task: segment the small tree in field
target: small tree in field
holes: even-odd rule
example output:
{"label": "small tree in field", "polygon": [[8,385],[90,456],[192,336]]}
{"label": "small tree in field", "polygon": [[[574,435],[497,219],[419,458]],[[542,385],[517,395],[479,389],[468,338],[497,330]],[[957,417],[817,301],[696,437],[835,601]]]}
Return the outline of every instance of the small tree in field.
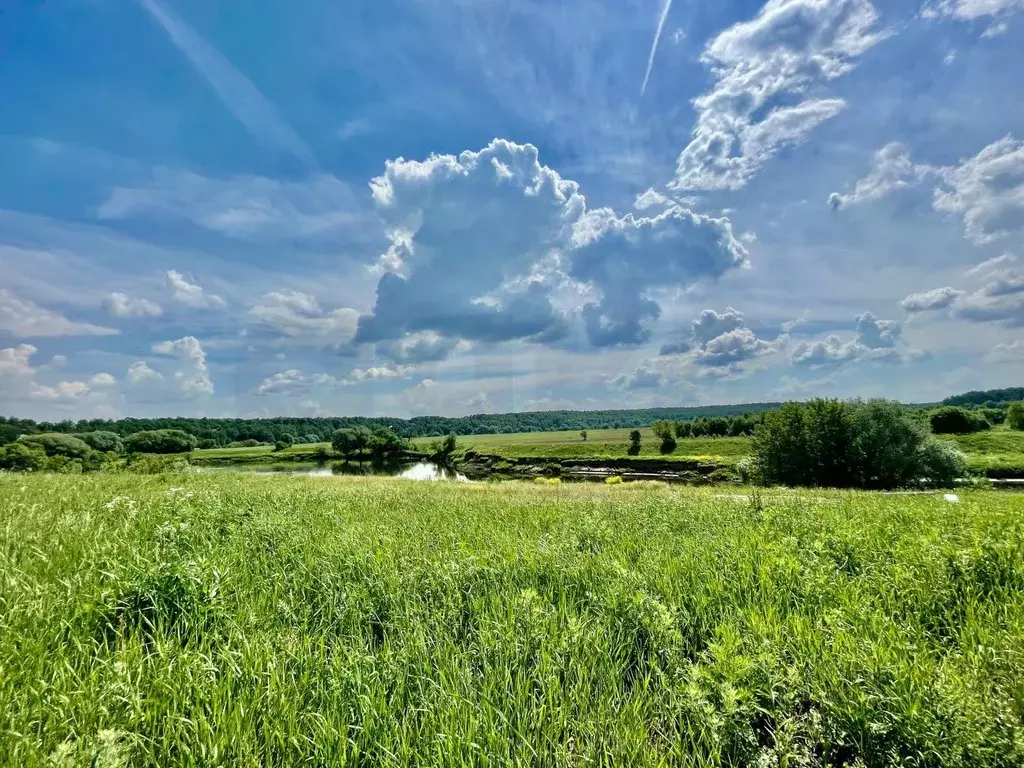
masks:
{"label": "small tree in field", "polygon": [[586,429],[584,429],[580,431],[580,436],[583,441],[587,441],[588,434]]}
{"label": "small tree in field", "polygon": [[677,445],[675,437],[675,425],[669,421],[659,420],[653,424],[652,430],[657,438],[661,439],[660,450],[661,454],[670,454],[676,449]]}
{"label": "small tree in field", "polygon": [[641,433],[639,429],[635,429],[630,432],[629,436],[630,444],[628,450],[628,454],[634,456],[639,454],[641,449]]}
{"label": "small tree in field", "polygon": [[1010,405],[1007,412],[1006,422],[1011,429],[1015,430],[1024,431],[1024,402],[1015,402]]}

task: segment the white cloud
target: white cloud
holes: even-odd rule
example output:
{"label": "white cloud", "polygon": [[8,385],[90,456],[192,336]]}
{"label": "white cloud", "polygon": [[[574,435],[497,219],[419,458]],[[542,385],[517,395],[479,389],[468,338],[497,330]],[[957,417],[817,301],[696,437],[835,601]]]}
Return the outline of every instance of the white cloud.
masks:
{"label": "white cloud", "polygon": [[132,318],[145,318],[158,317],[163,313],[159,305],[146,299],[132,299],[126,293],[114,292],[104,299],[103,304],[108,313],[115,317]]}
{"label": "white cloud", "polygon": [[775,352],[775,347],[771,344],[758,338],[750,328],[738,328],[724,333],[710,340],[699,349],[696,354],[696,359],[699,364],[711,367],[723,367],[732,365]]}
{"label": "white cloud", "polygon": [[590,341],[597,346],[638,343],[647,337],[646,323],[660,314],[660,306],[645,294],[652,288],[685,285],[715,277],[746,262],[746,250],[733,235],[729,220],[698,215],[674,206],[654,217],[617,216],[608,208],[588,211],[578,185],[539,163],[537,148],[497,139],[481,151],[431,157],[423,162],[400,160],[387,162],[385,174],[371,181],[373,196],[392,243],[379,260],[380,278],[374,310],[361,318],[356,342],[387,342],[428,330],[447,338],[494,342],[521,339],[551,343],[569,334],[569,316],[553,307],[551,295],[568,281],[600,290],[601,302],[591,301],[583,312]]}
{"label": "white cloud", "polygon": [[21,344],[16,347],[0,349],[0,381],[7,379],[31,377],[34,375],[34,370],[29,361],[38,351],[36,347],[28,344]]}
{"label": "white cloud", "polygon": [[15,336],[24,337],[57,337],[61,336],[114,335],[119,334],[118,330],[85,323],[72,322],[59,314],[44,308],[27,299],[19,299],[6,289],[0,289],[0,331],[5,331]]}
{"label": "white cloud", "polygon": [[596,346],[642,343],[650,336],[646,323],[660,316],[661,306],[649,296],[650,289],[692,285],[701,280],[710,280],[746,264],[747,251],[734,235],[729,219],[706,216],[674,206],[653,217],[636,217],[631,212],[620,218],[607,208],[591,210],[576,223],[569,275],[574,279],[593,283],[601,292],[601,302],[586,305],[583,314],[589,339]]}
{"label": "white cloud", "polygon": [[982,323],[994,323],[1012,327],[1024,326],[1024,274],[1008,265],[1014,264],[1015,256],[1007,254],[983,262],[964,273],[970,285],[968,291],[947,287],[912,294],[902,301],[902,306],[910,313],[933,312],[942,312],[953,318]]}
{"label": "white cloud", "polygon": [[708,309],[701,312],[700,316],[691,323],[691,334],[693,338],[699,345],[703,345],[723,334],[745,327],[745,322],[743,314],[731,307],[727,307],[724,313],[719,313],[714,310]]}
{"label": "white cloud", "polygon": [[994,16],[1019,10],[1024,9],[1024,0],[937,0],[926,4],[921,14],[927,18],[932,18],[943,16],[965,21],[969,21],[988,16]]}
{"label": "white cloud", "polygon": [[964,293],[949,286],[911,294],[900,302],[901,306],[909,313],[915,313],[948,309]]}
{"label": "white cloud", "polygon": [[378,345],[378,351],[398,363],[419,363],[440,361],[447,358],[456,349],[467,349],[471,346],[467,342],[443,336],[433,331],[423,331],[414,334],[410,334],[393,343]]}
{"label": "white cloud", "polygon": [[938,210],[963,216],[967,238],[980,245],[1011,235],[1018,235],[1024,231],[1024,142],[1015,141],[1011,135],[986,146],[978,155],[953,167],[942,169],[940,186],[935,190],[934,207]]}
{"label": "white cloud", "polygon": [[47,386],[33,383],[30,392],[30,397],[34,399],[56,401],[72,401],[83,398],[90,394],[91,390],[87,383],[79,381],[63,381],[54,386]]}
{"label": "white cloud", "polygon": [[300,343],[330,346],[342,346],[350,342],[357,328],[359,314],[355,309],[341,308],[328,312],[324,311],[313,296],[293,290],[286,290],[265,294],[250,309],[250,314],[266,326]]}
{"label": "white cloud", "polygon": [[253,137],[263,145],[292,155],[308,166],[315,166],[316,162],[310,150],[268,99],[217,50],[157,0],[137,0],[166,32],[170,40],[206,80],[231,112],[248,130]]}
{"label": "white cloud", "polygon": [[159,380],[163,378],[161,374],[150,367],[146,361],[137,361],[129,366],[127,373],[127,379],[133,385],[139,385],[152,380]]}
{"label": "white cloud", "polygon": [[189,281],[185,276],[175,270],[171,270],[166,273],[166,280],[168,287],[172,292],[172,299],[177,302],[193,308],[222,308],[226,306],[225,300],[217,295],[206,293],[202,287]]}
{"label": "white cloud", "polygon": [[895,363],[902,362],[920,353],[905,348],[901,343],[902,328],[897,321],[879,320],[873,313],[866,312],[855,319],[855,338],[844,342],[839,336],[829,335],[825,339],[811,342],[801,341],[794,345],[791,351],[791,361],[794,366],[806,366],[814,369],[845,364],[853,364],[865,362],[880,362]]}
{"label": "white cloud", "polygon": [[1024,363],[1024,341],[1018,340],[1011,343],[1002,343],[994,345],[986,357],[987,361],[998,364],[1011,363]]}
{"label": "white cloud", "polygon": [[117,383],[115,377],[108,373],[102,372],[94,375],[88,380],[88,385],[93,388],[105,388],[114,386]]}
{"label": "white cloud", "polygon": [[666,385],[668,381],[667,376],[662,372],[649,365],[644,364],[630,372],[622,374],[613,378],[610,383],[614,386],[626,390],[657,389]]}
{"label": "white cloud", "polygon": [[280,372],[264,380],[256,389],[256,393],[260,395],[278,395],[289,396],[307,393],[317,386],[333,384],[335,380],[325,374],[307,376],[297,369]]}
{"label": "white cloud", "polygon": [[[678,190],[713,190],[741,188],[782,146],[801,142],[817,125],[839,113],[846,105],[841,99],[809,97],[799,101],[810,88],[839,77],[854,68],[855,60],[886,36],[874,28],[879,16],[869,0],[769,0],[754,19],[736,24],[721,33],[707,45],[701,59],[715,74],[716,82],[712,90],[693,101],[698,114],[692,140],[679,157],[675,180],[669,185]],[[779,103],[786,97],[797,100],[795,104]]]}
{"label": "white cloud", "polygon": [[200,343],[195,337],[187,336],[175,341],[158,342],[151,350],[156,354],[178,357],[179,368],[174,374],[174,379],[181,392],[188,396],[214,395],[214,385],[209,375],[206,360],[206,355]]}
{"label": "white cloud", "polygon": [[397,366],[388,365],[384,366],[376,366],[363,369],[353,369],[347,377],[341,381],[345,385],[352,385],[370,381],[401,379],[410,379],[413,370],[411,366]]}
{"label": "white cloud", "polygon": [[914,164],[905,145],[897,142],[893,142],[878,150],[874,155],[872,168],[867,176],[857,182],[853,192],[845,195],[833,192],[828,199],[828,205],[833,211],[841,207],[875,201],[895,190],[917,185],[936,170],[930,166]]}

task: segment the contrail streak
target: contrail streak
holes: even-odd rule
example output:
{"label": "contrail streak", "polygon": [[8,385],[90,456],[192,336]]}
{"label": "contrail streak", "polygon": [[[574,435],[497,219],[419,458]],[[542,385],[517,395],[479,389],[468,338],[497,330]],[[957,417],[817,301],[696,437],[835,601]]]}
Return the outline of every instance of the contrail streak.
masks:
{"label": "contrail streak", "polygon": [[292,155],[310,167],[316,167],[317,163],[310,149],[266,97],[215,48],[204,40],[156,0],[136,0],[161,25],[174,45],[180,50],[198,72],[203,75],[227,107],[258,142]]}
{"label": "contrail streak", "polygon": [[644,95],[652,70],[656,54],[664,27],[672,5],[672,0],[664,0],[664,3],[650,51],[646,71],[641,90],[641,97]]}

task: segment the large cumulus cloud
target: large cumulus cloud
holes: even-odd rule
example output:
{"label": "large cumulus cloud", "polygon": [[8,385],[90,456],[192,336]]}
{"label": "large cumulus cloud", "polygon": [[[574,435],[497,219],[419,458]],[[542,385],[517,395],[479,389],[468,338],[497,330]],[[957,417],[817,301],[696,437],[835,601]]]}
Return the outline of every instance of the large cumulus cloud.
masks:
{"label": "large cumulus cloud", "polygon": [[[541,163],[536,147],[497,139],[478,152],[433,156],[424,161],[389,160],[384,174],[371,182],[373,198],[391,243],[376,265],[381,272],[374,309],[360,318],[355,343],[372,342],[402,358],[402,348],[414,349],[413,356],[437,357],[457,339],[484,342],[523,340],[552,343],[567,335],[572,318],[553,307],[551,295],[559,279],[591,285],[601,296],[585,305],[581,313],[590,342],[596,346],[643,343],[649,336],[648,324],[661,314],[653,290],[714,278],[745,262],[746,252],[726,219],[699,215],[673,205],[654,217],[618,216],[608,208],[589,210],[577,184]],[[402,341],[408,337],[421,338],[426,331],[435,335],[427,346]]]}

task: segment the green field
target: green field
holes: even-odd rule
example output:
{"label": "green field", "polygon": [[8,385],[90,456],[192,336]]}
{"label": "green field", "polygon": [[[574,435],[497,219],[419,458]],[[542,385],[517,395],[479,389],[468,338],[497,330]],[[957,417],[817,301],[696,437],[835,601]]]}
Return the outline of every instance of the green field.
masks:
{"label": "green field", "polygon": [[[469,450],[510,458],[581,459],[628,458],[629,429],[590,430],[585,442],[577,432],[534,432],[530,433],[460,436],[457,441],[460,453]],[[997,428],[992,430],[968,435],[946,435],[941,437],[955,442],[966,453],[970,470],[983,475],[1014,477],[1024,477],[1024,433]],[[670,455],[662,455],[659,450],[659,442],[650,429],[642,429],[641,459],[655,458],[679,461],[697,459],[724,466],[733,465],[751,453],[751,439],[747,437],[729,438],[697,438],[679,439],[677,449]],[[199,450],[192,452],[192,461],[198,464],[242,464],[252,462],[312,461],[316,450],[332,450],[329,443],[313,445],[297,445],[276,453],[271,446]],[[411,442],[417,450],[428,451],[436,438],[416,438]]]}
{"label": "green field", "polygon": [[990,473],[994,476],[1010,476],[1024,478],[1024,431],[1014,431],[1004,428],[997,428],[990,431],[980,432],[968,435],[946,436],[955,441],[967,456],[969,469],[982,474]]}
{"label": "green field", "polygon": [[[629,445],[629,429],[590,430],[585,442],[578,432],[541,432],[514,434],[460,436],[457,441],[460,448],[512,458],[523,457],[546,457],[560,459],[602,457],[626,458]],[[662,455],[659,450],[660,441],[649,428],[640,429],[642,437],[640,458],[690,459],[697,458],[719,459],[726,463],[742,458],[750,453],[750,438],[709,438],[679,439],[677,448],[672,454]],[[414,442],[419,446],[428,447],[432,439],[418,439]]]}
{"label": "green field", "polygon": [[1024,495],[967,490],[954,505],[935,495],[771,491],[757,494],[649,485],[442,484],[380,479],[254,477],[221,473],[153,476],[0,475],[0,765],[5,766],[889,766],[1019,766],[1024,764]]}

